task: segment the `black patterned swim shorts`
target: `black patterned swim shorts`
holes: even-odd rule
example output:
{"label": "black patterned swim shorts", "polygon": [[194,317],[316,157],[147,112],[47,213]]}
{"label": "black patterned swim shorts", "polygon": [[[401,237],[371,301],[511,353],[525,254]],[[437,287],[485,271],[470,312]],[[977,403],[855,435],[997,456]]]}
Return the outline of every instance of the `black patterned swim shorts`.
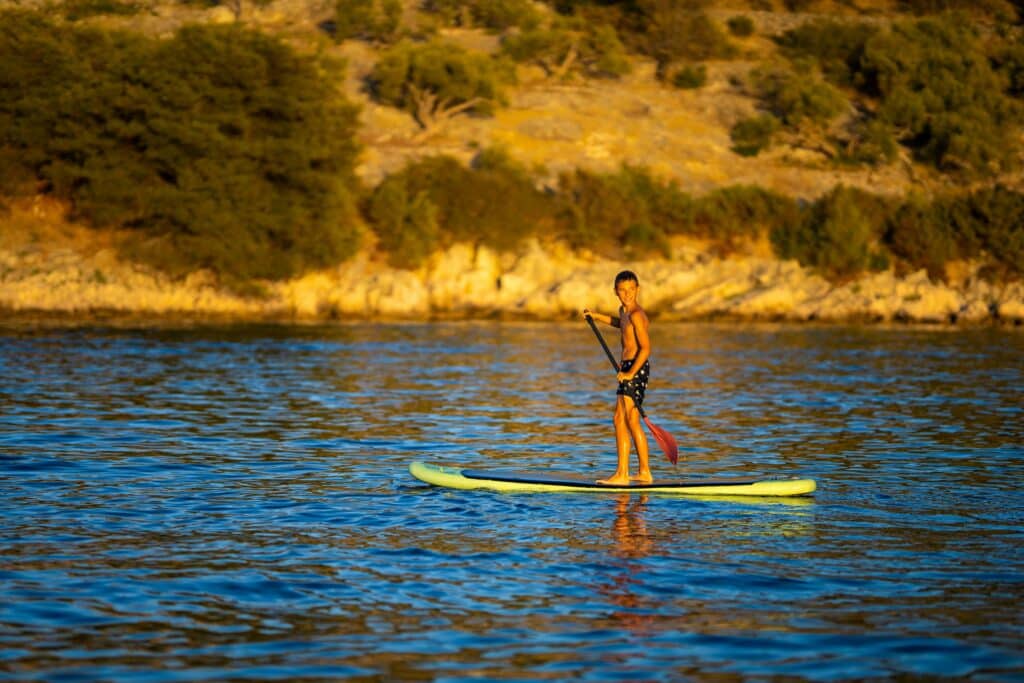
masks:
{"label": "black patterned swim shorts", "polygon": [[[631,397],[638,408],[642,405],[650,376],[650,364],[647,360],[631,381],[619,383],[616,395],[623,395]],[[621,366],[621,372],[628,372],[634,364],[634,360],[623,360]]]}

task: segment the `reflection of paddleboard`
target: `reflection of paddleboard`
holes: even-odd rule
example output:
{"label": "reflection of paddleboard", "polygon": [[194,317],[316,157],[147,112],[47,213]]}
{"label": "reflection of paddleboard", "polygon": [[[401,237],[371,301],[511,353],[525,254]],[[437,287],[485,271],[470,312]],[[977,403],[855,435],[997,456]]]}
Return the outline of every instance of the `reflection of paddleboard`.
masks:
{"label": "reflection of paddleboard", "polygon": [[656,481],[652,484],[606,485],[576,474],[555,472],[544,474],[505,470],[475,470],[440,466],[414,461],[409,465],[409,471],[415,478],[433,485],[459,489],[486,489],[510,492],[611,492],[737,496],[798,496],[812,493],[817,488],[813,479],[760,479],[756,478],[698,479]]}

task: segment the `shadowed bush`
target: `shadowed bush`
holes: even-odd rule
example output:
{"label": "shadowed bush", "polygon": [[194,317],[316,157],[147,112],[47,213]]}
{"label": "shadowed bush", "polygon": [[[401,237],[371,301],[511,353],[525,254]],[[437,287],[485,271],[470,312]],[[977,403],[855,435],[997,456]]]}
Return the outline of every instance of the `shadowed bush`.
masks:
{"label": "shadowed bush", "polygon": [[818,200],[806,211],[799,222],[776,226],[770,234],[776,253],[783,258],[794,258],[802,264],[815,267],[831,279],[846,279],[869,269],[877,269],[888,265],[884,252],[878,248],[882,234],[887,207],[883,200],[859,190],[839,186]]}
{"label": "shadowed bush", "polygon": [[946,208],[941,202],[931,203],[919,197],[910,197],[886,221],[885,241],[894,254],[913,270],[924,268],[932,278],[945,279],[945,267],[948,262],[962,255],[956,240],[956,229]]}
{"label": "shadowed bush", "polygon": [[744,119],[736,123],[730,130],[730,137],[733,143],[732,150],[742,156],[755,156],[770,146],[773,136],[780,126],[777,118],[770,114],[763,114]]}
{"label": "shadowed bush", "polygon": [[358,217],[353,204],[356,109],[339,98],[325,72],[329,66],[299,55],[277,39],[233,26],[196,26],[183,29],[168,41],[55,24],[29,13],[3,13],[0,22],[0,157],[19,159],[17,173],[34,175],[47,191],[71,202],[75,216],[93,224],[135,228],[143,237],[135,253],[172,272],[208,267],[230,280],[287,277],[309,267],[324,266],[344,259],[358,239]]}
{"label": "shadowed bush", "polygon": [[[528,237],[556,233],[558,209],[552,198],[536,188],[528,173],[500,151],[491,149],[480,153],[470,169],[448,156],[429,157],[409,164],[401,171],[390,176],[375,189],[368,203],[368,217],[385,250],[403,249],[394,264],[406,268],[419,266],[432,250],[460,242],[484,245],[500,250],[511,250]],[[407,229],[411,235],[401,235],[401,229]]]}
{"label": "shadowed bush", "polygon": [[965,14],[947,14],[920,20],[897,22],[886,28],[828,22],[812,22],[784,34],[778,41],[784,53],[794,60],[815,59],[828,79],[842,86],[855,88],[865,103],[860,121],[846,145],[852,159],[876,162],[895,158],[895,143],[905,145],[918,160],[946,172],[970,178],[995,176],[1018,168],[1021,146],[1019,139],[1024,110],[1019,98],[1024,77],[1024,54],[1017,39],[981,29]]}

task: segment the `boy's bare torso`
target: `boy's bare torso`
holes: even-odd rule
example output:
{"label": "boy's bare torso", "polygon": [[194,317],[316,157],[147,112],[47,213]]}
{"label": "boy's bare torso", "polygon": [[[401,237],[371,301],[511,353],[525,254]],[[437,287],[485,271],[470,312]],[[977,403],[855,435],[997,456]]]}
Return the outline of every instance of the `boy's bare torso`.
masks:
{"label": "boy's bare torso", "polygon": [[620,307],[619,316],[622,352],[620,360],[631,360],[637,357],[639,353],[638,338],[634,330],[634,324],[631,316],[644,316],[645,314],[642,308],[638,306],[631,312],[627,311],[625,307]]}

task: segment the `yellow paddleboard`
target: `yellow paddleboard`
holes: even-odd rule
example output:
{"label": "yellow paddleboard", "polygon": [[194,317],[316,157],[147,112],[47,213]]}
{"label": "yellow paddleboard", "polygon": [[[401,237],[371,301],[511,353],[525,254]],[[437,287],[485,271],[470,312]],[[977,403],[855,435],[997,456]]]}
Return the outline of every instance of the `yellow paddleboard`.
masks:
{"label": "yellow paddleboard", "polygon": [[632,483],[628,485],[606,485],[576,474],[555,472],[535,473],[507,470],[478,470],[439,466],[414,460],[408,468],[413,477],[429,484],[456,489],[485,489],[507,492],[587,492],[652,493],[661,494],[778,497],[783,496],[801,496],[813,493],[817,489],[814,479],[798,478],[697,478],[656,481],[650,484]]}

